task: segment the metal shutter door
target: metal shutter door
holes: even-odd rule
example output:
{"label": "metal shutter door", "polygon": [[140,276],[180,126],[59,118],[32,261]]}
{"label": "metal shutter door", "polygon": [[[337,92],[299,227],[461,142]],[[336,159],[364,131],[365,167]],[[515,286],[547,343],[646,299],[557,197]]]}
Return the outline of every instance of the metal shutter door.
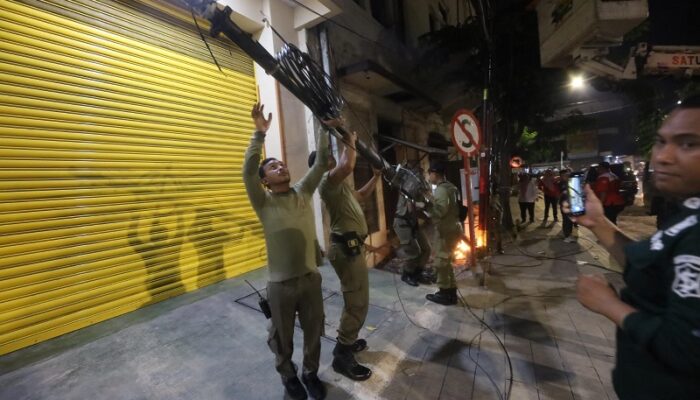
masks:
{"label": "metal shutter door", "polygon": [[[226,49],[210,40],[226,75],[217,70],[195,30],[184,28],[188,13],[168,9],[171,21],[147,13],[149,5],[135,9],[133,1],[29,1],[0,1],[0,355],[136,309],[143,306],[265,265],[263,231],[248,201],[241,177],[243,155],[253,129],[248,112],[256,99],[252,61],[237,49]],[[189,55],[189,50],[198,47],[201,54]]]}

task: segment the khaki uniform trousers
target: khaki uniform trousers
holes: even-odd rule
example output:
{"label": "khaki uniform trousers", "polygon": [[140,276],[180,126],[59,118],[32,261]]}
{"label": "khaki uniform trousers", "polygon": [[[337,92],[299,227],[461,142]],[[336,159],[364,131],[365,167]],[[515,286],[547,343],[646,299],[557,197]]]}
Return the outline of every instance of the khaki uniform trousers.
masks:
{"label": "khaki uniform trousers", "polygon": [[342,245],[332,242],[327,256],[340,280],[344,303],[344,307],[341,316],[338,331],[338,341],[344,345],[351,345],[357,340],[359,332],[365,322],[369,305],[369,293],[368,272],[364,247],[359,255],[350,257],[343,252]]}
{"label": "khaki uniform trousers", "polygon": [[438,232],[436,232],[435,241],[436,254],[433,262],[433,266],[437,273],[437,287],[443,289],[456,288],[456,282],[452,265],[453,257],[453,251],[462,233],[457,231],[453,233],[447,233],[442,235]]}
{"label": "khaki uniform trousers", "polygon": [[297,375],[292,359],[293,349],[293,341],[296,315],[298,312],[300,325],[304,335],[303,354],[303,373],[316,373],[319,367],[320,351],[320,338],[324,332],[324,318],[323,301],[321,287],[321,275],[317,271],[308,273],[299,277],[280,282],[268,282],[267,295],[272,317],[269,331],[268,344],[276,358],[276,368],[278,372],[285,380]]}
{"label": "khaki uniform trousers", "polygon": [[424,268],[430,256],[431,248],[428,238],[419,226],[415,226],[409,221],[399,217],[394,217],[393,228],[400,242],[400,246],[397,252],[399,257],[405,260],[403,272],[407,274],[413,274],[420,268]]}

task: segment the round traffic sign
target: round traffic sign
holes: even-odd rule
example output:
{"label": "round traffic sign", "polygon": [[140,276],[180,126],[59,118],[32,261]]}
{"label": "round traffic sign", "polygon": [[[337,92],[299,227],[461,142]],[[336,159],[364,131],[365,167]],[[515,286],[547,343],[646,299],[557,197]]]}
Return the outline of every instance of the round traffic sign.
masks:
{"label": "round traffic sign", "polygon": [[515,156],[511,158],[510,162],[510,166],[513,168],[519,168],[522,166],[523,162],[522,158],[518,156]]}
{"label": "round traffic sign", "polygon": [[469,110],[461,109],[456,112],[452,120],[451,129],[452,139],[453,143],[462,154],[468,157],[473,155],[479,151],[480,145],[482,139],[480,126],[478,121],[474,115]]}

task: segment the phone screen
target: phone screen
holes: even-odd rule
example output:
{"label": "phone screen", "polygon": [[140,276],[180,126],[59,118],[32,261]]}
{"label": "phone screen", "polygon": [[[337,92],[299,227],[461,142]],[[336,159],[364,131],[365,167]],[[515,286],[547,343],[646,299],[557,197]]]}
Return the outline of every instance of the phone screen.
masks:
{"label": "phone screen", "polygon": [[568,182],[568,188],[569,202],[572,215],[583,215],[585,211],[584,177],[583,174],[572,174]]}

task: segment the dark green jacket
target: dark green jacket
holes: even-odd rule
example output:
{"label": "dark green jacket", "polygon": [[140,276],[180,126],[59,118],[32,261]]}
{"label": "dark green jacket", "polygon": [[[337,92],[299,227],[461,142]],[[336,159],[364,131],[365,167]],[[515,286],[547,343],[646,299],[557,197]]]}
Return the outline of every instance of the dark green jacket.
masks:
{"label": "dark green jacket", "polygon": [[439,236],[445,238],[461,234],[458,199],[458,188],[448,181],[444,181],[438,184],[434,192],[434,200],[429,210],[429,214]]}
{"label": "dark green jacket", "polygon": [[621,300],[639,310],[625,318],[622,329],[617,331],[617,363],[613,375],[613,383],[620,400],[683,400],[700,399],[700,196],[686,199],[682,208],[669,222],[666,229],[658,231],[649,239],[628,245],[625,250],[627,261],[624,276],[627,287],[621,291]]}

